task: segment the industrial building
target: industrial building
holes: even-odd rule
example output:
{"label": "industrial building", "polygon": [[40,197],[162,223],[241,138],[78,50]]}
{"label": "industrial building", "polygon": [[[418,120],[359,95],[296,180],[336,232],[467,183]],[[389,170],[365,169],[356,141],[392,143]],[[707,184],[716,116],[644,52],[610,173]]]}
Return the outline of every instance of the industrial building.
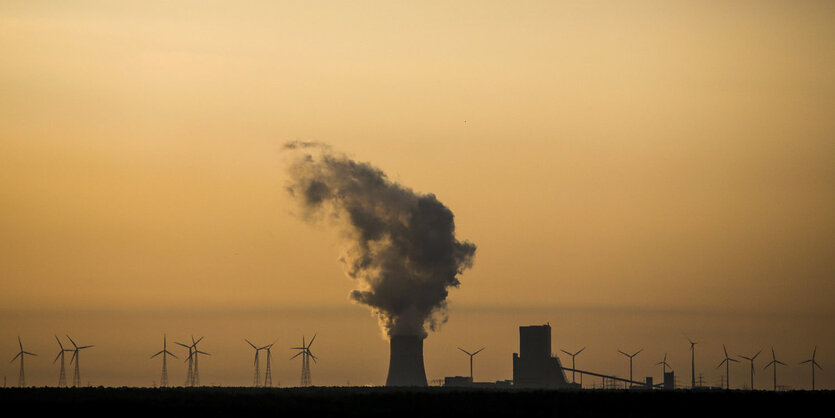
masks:
{"label": "industrial building", "polygon": [[516,388],[568,389],[573,386],[568,383],[559,358],[552,355],[551,346],[551,328],[549,324],[544,325],[520,326],[520,348],[519,353],[513,353],[513,383]]}

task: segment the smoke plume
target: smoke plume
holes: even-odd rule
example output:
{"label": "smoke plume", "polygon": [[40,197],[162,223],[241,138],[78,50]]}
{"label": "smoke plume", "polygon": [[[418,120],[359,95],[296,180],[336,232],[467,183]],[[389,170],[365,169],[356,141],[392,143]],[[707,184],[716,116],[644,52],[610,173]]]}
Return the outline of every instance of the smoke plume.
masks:
{"label": "smoke plume", "polygon": [[471,266],[476,248],[475,244],[455,239],[454,214],[431,194],[420,194],[389,180],[381,170],[368,164],[351,160],[346,155],[334,152],[326,144],[310,142],[289,142],[284,148],[293,152],[293,161],[289,167],[290,181],[288,191],[301,205],[304,219],[311,222],[329,219],[340,229],[348,244],[344,254],[340,259],[345,265],[346,274],[357,281],[357,288],[349,294],[353,300],[371,307],[388,335],[426,335],[426,327],[433,331],[446,320],[446,300],[449,288],[460,286],[458,275]]}

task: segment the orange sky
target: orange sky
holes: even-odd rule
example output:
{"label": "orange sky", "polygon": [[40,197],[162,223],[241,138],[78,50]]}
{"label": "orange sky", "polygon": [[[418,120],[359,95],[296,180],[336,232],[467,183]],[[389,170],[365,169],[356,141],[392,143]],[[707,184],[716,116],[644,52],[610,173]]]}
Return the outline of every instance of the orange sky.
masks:
{"label": "orange sky", "polygon": [[[670,2],[426,2],[398,5],[385,2],[347,2],[339,5],[304,2],[73,2],[3,1],[0,12],[0,302],[5,312],[94,309],[354,309],[346,296],[353,286],[337,260],[341,246],[334,231],[300,222],[285,191],[287,162],[280,145],[297,139],[321,141],[384,170],[394,180],[420,192],[433,193],[456,214],[457,235],[478,245],[474,266],[461,277],[462,288],[452,291],[450,321],[456,321],[456,309],[649,309],[823,316],[831,327],[823,340],[834,343],[835,203],[835,5],[830,1]],[[47,340],[54,331],[33,327],[32,338]],[[20,332],[10,321],[1,323],[4,338]],[[358,321],[357,329],[376,326],[370,317]]]}

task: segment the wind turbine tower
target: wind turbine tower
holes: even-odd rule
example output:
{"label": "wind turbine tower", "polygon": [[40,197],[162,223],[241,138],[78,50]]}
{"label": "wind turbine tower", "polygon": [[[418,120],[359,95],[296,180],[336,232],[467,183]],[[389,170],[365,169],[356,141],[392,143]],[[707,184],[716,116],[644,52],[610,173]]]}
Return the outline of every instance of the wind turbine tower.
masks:
{"label": "wind turbine tower", "polygon": [[305,345],[304,335],[303,337],[303,343],[301,347],[294,347],[290,349],[299,350],[301,351],[292,357],[291,360],[301,355],[302,357],[302,369],[300,385],[303,387],[312,385],[312,381],[310,371],[309,359],[313,359],[317,363],[317,356],[313,355],[310,349],[316,337],[316,333],[307,345]]}
{"label": "wind turbine tower", "polygon": [[265,381],[264,386],[268,387],[272,387],[271,368],[271,349],[275,342],[263,347],[262,346],[261,350],[265,350],[267,354],[267,360],[265,374]]}
{"label": "wind turbine tower", "polygon": [[667,363],[667,353],[665,352],[664,356],[662,361],[661,361],[655,364],[658,365],[662,365],[662,380],[666,374],[666,370],[668,366],[672,371],[672,367]]}
{"label": "wind turbine tower", "polygon": [[56,340],[59,346],[59,350],[58,354],[53,362],[53,365],[60,357],[60,367],[58,383],[58,387],[66,387],[65,356],[64,352],[72,351],[74,350],[65,349],[56,334],[55,336]]}
{"label": "wind turbine tower", "polygon": [[810,364],[812,371],[812,385],[811,387],[814,392],[815,388],[815,367],[817,367],[822,370],[822,367],[815,361],[816,349],[816,345],[813,350],[813,352],[812,357],[808,360],[803,361],[798,364],[812,363]]}
{"label": "wind turbine tower", "polygon": [[457,348],[469,356],[470,374],[470,383],[473,383],[473,357],[479,353],[487,347],[482,347],[482,348],[472,353],[469,352],[465,350],[460,347]]}
{"label": "wind turbine tower", "polygon": [[164,333],[164,341],[163,350],[162,350],[150,357],[152,359],[157,356],[161,354],[163,359],[162,366],[162,371],[160,383],[160,387],[168,387],[168,379],[167,364],[166,357],[169,355],[176,359],[177,357],[172,353],[167,350],[167,339]]}
{"label": "wind turbine tower", "polygon": [[759,350],[754,356],[750,357],[739,355],[739,357],[749,361],[750,363],[750,389],[754,391],[754,376],[755,370],[754,365],[754,361],[758,356],[761,352],[763,350]]}
{"label": "wind turbine tower", "polygon": [[770,365],[773,369],[773,390],[776,391],[777,389],[776,381],[777,377],[777,365],[781,365],[786,366],[786,364],[776,359],[776,355],[772,346],[771,352],[772,350],[772,361],[767,364],[763,369],[767,369]]}
{"label": "wind turbine tower", "polygon": [[575,369],[576,371],[575,362],[575,357],[585,350],[586,347],[584,347],[578,351],[574,353],[571,353],[565,350],[561,349],[561,351],[571,357],[572,361],[572,383],[576,383],[575,378]]}
{"label": "wind turbine tower", "polygon": [[194,358],[192,357],[192,353],[193,349],[191,345],[187,345],[179,342],[174,342],[177,344],[187,349],[188,349],[188,355],[185,361],[189,362],[188,363],[186,380],[184,384],[185,387],[189,387],[193,386],[192,381],[193,383],[193,368]]}
{"label": "wind turbine tower", "polygon": [[252,343],[246,339],[244,340],[255,350],[254,365],[254,372],[253,381],[254,387],[258,387],[260,383],[260,373],[259,356],[259,352],[263,349],[257,347]]}
{"label": "wind turbine tower", "polygon": [[193,355],[194,359],[192,378],[192,386],[200,386],[199,373],[199,369],[198,364],[199,354],[210,355],[210,354],[199,350],[196,345],[205,337],[200,337],[196,342],[192,336],[193,345],[192,346],[193,350],[191,355]]}
{"label": "wind turbine tower", "polygon": [[691,389],[694,389],[696,387],[695,374],[695,345],[699,343],[698,342],[690,340],[689,337],[687,338],[690,344],[691,358]]}
{"label": "wind turbine tower", "polygon": [[723,343],[723,347],[725,358],[719,364],[717,367],[718,368],[725,364],[726,368],[726,376],[725,380],[726,386],[726,390],[729,390],[729,366],[730,362],[737,362],[739,361],[731,358],[730,358],[724,344]]}
{"label": "wind turbine tower", "polygon": [[80,367],[79,362],[80,354],[80,350],[95,347],[92,345],[82,346],[78,346],[68,334],[67,337],[70,340],[74,347],[73,351],[73,355],[71,359],[71,363],[75,362],[75,365],[73,379],[73,386],[77,387],[81,386]]}
{"label": "wind turbine tower", "polygon": [[20,368],[19,381],[18,383],[19,387],[26,387],[25,381],[24,362],[24,357],[27,355],[37,356],[37,354],[25,351],[22,346],[22,343],[19,336],[18,338],[20,350],[14,358],[9,362],[14,362],[19,356],[20,360]]}
{"label": "wind turbine tower", "polygon": [[643,351],[643,348],[632,354],[628,354],[620,350],[617,351],[629,358],[630,372],[630,388],[632,387],[633,375],[632,371],[633,371],[632,365],[633,361],[633,358]]}

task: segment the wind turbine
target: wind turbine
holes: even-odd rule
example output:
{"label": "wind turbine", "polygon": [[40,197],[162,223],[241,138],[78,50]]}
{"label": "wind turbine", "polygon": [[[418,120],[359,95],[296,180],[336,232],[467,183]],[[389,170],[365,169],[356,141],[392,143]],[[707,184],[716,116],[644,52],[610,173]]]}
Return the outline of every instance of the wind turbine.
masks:
{"label": "wind turbine", "polygon": [[574,353],[571,353],[565,350],[561,349],[562,352],[566,354],[572,358],[572,383],[576,383],[575,378],[575,369],[576,371],[575,362],[575,357],[585,350],[586,347],[584,347],[578,351]]}
{"label": "wind turbine", "polygon": [[168,387],[168,380],[167,363],[166,359],[168,355],[177,358],[177,356],[167,350],[167,338],[164,333],[164,342],[163,349],[150,357],[152,359],[157,356],[161,354],[163,359],[162,366],[162,372],[161,376],[160,387]]}
{"label": "wind turbine", "polygon": [[816,345],[813,350],[813,353],[811,359],[800,362],[799,364],[812,363],[810,364],[812,371],[812,389],[814,392],[815,388],[815,367],[817,367],[822,370],[822,367],[815,361],[816,349]]}
{"label": "wind turbine", "polygon": [[643,351],[643,348],[642,348],[633,354],[628,354],[620,350],[617,351],[629,358],[630,370],[630,379],[629,377],[630,383],[630,388],[632,387],[633,383],[632,384],[633,379],[632,368],[632,364],[633,358]]}
{"label": "wind turbine", "polygon": [[66,387],[65,355],[64,353],[73,350],[65,349],[56,334],[55,336],[56,340],[59,346],[59,351],[53,363],[54,364],[60,357],[60,369],[59,374],[58,387]]}
{"label": "wind turbine", "polygon": [[68,334],[67,337],[70,340],[74,347],[73,351],[73,355],[71,359],[71,364],[75,362],[74,374],[73,379],[73,386],[78,387],[81,385],[80,370],[79,362],[80,354],[80,350],[95,347],[92,345],[82,346],[78,346]]}
{"label": "wind turbine", "polygon": [[188,362],[187,375],[186,380],[184,386],[189,387],[193,386],[193,367],[194,359],[192,356],[193,347],[191,345],[187,345],[179,342],[174,342],[177,344],[187,349],[188,349],[188,356],[186,360],[184,360]]}
{"label": "wind turbine", "polygon": [[14,358],[10,362],[14,362],[19,356],[20,360],[20,368],[19,383],[19,387],[25,387],[24,359],[25,355],[37,356],[37,354],[25,351],[22,346],[22,343],[19,336],[18,338],[20,350]]}
{"label": "wind turbine", "polygon": [[479,353],[487,347],[482,347],[482,348],[472,353],[469,352],[465,350],[460,347],[458,347],[459,350],[463,352],[469,356],[470,372],[470,383],[473,383],[473,357]]}
{"label": "wind turbine", "polygon": [[265,381],[264,385],[267,387],[272,387],[271,370],[271,349],[277,340],[272,343],[266,346],[260,348],[261,350],[265,350],[267,354],[267,361],[265,373]]}
{"label": "wind turbine", "polygon": [[695,380],[695,345],[699,343],[698,342],[690,340],[688,336],[687,338],[690,344],[691,358],[691,389],[694,389],[696,387]]}
{"label": "wind turbine", "polygon": [[776,391],[777,389],[776,381],[777,377],[777,373],[776,369],[777,369],[776,365],[782,365],[786,366],[786,364],[776,359],[776,355],[772,346],[771,352],[772,350],[772,361],[767,364],[764,368],[765,369],[769,367],[770,365],[773,369],[773,390]]}
{"label": "wind turbine", "polygon": [[729,366],[730,362],[737,362],[739,361],[731,358],[730,358],[724,344],[723,343],[723,347],[725,358],[719,364],[717,367],[718,368],[725,364],[726,368],[726,390],[729,390]]}
{"label": "wind turbine", "polygon": [[301,347],[294,347],[290,349],[299,350],[301,351],[289,359],[292,360],[302,354],[302,363],[301,386],[311,386],[312,382],[310,372],[309,359],[312,358],[317,363],[317,358],[309,349],[316,337],[316,333],[307,345],[305,345],[304,335],[303,337],[303,343]]}
{"label": "wind turbine", "polygon": [[198,364],[199,354],[210,355],[210,354],[199,350],[196,345],[205,337],[201,337],[195,341],[192,335],[192,347],[193,349],[190,355],[194,357],[193,365],[192,380],[192,386],[200,386],[199,375],[199,371]]}
{"label": "wind turbine", "polygon": [[751,390],[754,390],[754,377],[755,369],[753,364],[755,359],[756,359],[761,352],[763,350],[759,350],[754,356],[750,357],[739,355],[739,357],[749,361],[750,363],[750,374]]}
{"label": "wind turbine", "polygon": [[243,339],[255,350],[254,365],[254,375],[253,379],[255,388],[259,386],[260,380],[259,352],[263,349],[257,347],[247,339]]}
{"label": "wind turbine", "polygon": [[666,368],[669,367],[672,371],[672,367],[667,363],[667,353],[665,352],[664,356],[662,361],[661,361],[655,364],[658,365],[662,365],[662,380],[663,378],[663,377],[666,373]]}

